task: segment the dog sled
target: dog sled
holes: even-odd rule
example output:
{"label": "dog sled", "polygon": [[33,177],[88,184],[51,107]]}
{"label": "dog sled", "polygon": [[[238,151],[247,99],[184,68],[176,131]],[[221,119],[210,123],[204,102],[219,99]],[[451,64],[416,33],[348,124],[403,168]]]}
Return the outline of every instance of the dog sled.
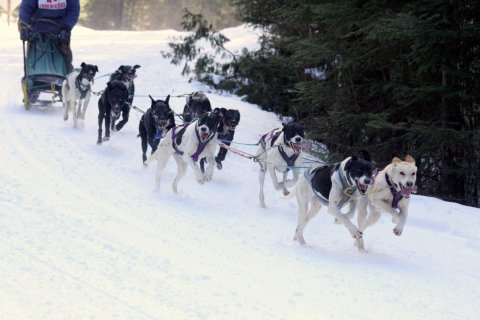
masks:
{"label": "dog sled", "polygon": [[29,44],[27,50],[25,48],[25,42],[23,42],[24,72],[24,76],[22,80],[23,100],[25,109],[29,110],[32,106],[43,107],[49,107],[58,102],[62,102],[62,86],[67,74],[67,68],[65,60],[57,45],[59,40],[58,35],[51,33],[32,33],[32,40]]}

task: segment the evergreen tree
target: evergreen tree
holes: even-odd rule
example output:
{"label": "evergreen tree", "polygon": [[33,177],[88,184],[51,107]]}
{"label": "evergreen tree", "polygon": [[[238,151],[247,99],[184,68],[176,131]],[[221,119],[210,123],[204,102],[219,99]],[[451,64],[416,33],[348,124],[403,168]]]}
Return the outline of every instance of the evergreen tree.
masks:
{"label": "evergreen tree", "polygon": [[[355,150],[368,149],[380,166],[389,163],[394,156],[414,155],[420,174],[418,183],[423,193],[480,207],[480,154],[479,60],[480,42],[479,29],[480,3],[473,1],[426,0],[422,1],[340,0],[332,1],[296,0],[286,1],[274,0],[256,1],[236,0],[241,19],[265,31],[260,49],[254,52],[245,51],[224,65],[217,65],[213,56],[197,60],[196,74],[200,80],[208,81],[218,88],[230,88],[266,109],[305,121],[310,137],[323,142],[328,146],[331,160],[341,159]],[[208,72],[216,73],[223,76],[223,82],[213,84],[204,74]],[[194,48],[195,40],[191,39],[182,50],[176,52],[177,56],[188,60],[196,57],[181,54],[183,49]]]}

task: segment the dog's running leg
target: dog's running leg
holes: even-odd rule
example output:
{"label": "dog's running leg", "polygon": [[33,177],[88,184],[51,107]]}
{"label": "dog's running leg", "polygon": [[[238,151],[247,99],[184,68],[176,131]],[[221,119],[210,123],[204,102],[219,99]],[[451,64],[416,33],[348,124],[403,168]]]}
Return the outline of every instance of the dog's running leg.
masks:
{"label": "dog's running leg", "polygon": [[403,199],[399,204],[399,212],[397,216],[392,219],[395,223],[396,221],[396,226],[394,227],[393,231],[395,235],[399,236],[402,234],[406,221],[408,214],[408,209],[409,199]]}
{"label": "dog's running leg", "polygon": [[98,122],[98,127],[99,125],[98,131],[98,135],[97,144],[102,144],[102,128],[104,116],[103,113],[103,108],[99,108],[100,110],[99,109]]}
{"label": "dog's running leg", "polygon": [[201,160],[200,158],[200,168],[203,173],[205,172],[205,166],[206,158],[202,158]]}
{"label": "dog's running leg", "polygon": [[296,195],[298,207],[298,213],[297,228],[296,228],[293,240],[299,241],[300,244],[303,245],[306,243],[304,239],[303,234],[304,229],[308,222],[309,200],[310,199],[305,199],[305,195],[298,191]]}
{"label": "dog's running leg", "polygon": [[214,156],[209,156],[205,158],[204,159],[206,160],[207,164],[207,166],[204,172],[204,176],[205,182],[207,182],[211,181],[213,177],[214,169],[215,165]]}
{"label": "dog's running leg", "polygon": [[[340,211],[337,207],[337,203],[342,197],[342,187],[337,185],[334,183],[330,192],[329,197],[329,201],[328,212],[336,218],[335,220],[342,224],[344,224],[347,229],[351,235],[354,239],[358,239],[362,237],[362,235],[359,231],[355,225],[353,225],[349,218]],[[356,205],[354,201],[350,201],[351,207]]]}
{"label": "dog's running leg", "polygon": [[282,174],[282,182],[278,184],[280,185],[284,196],[286,196],[290,193],[289,192],[286,185],[288,175],[288,171],[287,171]]}
{"label": "dog's running leg", "polygon": [[[143,162],[145,166],[146,165],[145,162],[147,159],[146,153],[148,148],[148,135],[142,117],[142,121],[140,121],[139,126],[139,134],[141,139],[142,159]],[[152,147],[152,154],[153,154],[155,150],[154,151]]]}
{"label": "dog's running leg", "polygon": [[89,92],[88,92],[85,98],[84,100],[83,98],[83,106],[81,116],[80,118],[83,120],[85,120],[86,110],[89,103],[89,101],[91,97],[91,93]]}
{"label": "dog's running leg", "polygon": [[[267,171],[268,171],[272,180],[274,187],[274,189],[278,191],[282,189],[283,187],[283,182],[281,183],[279,183],[276,175],[275,167],[272,163],[271,165],[267,167]],[[287,189],[287,194],[285,195],[288,195],[288,191]]]}
{"label": "dog's running leg", "polygon": [[177,164],[177,174],[173,181],[172,186],[172,188],[175,194],[178,194],[178,183],[185,175],[187,168],[187,163],[180,157],[182,156],[174,155],[174,158]]}
{"label": "dog's running leg", "polygon": [[[169,159],[170,155],[169,155],[165,153],[159,154],[162,150],[158,149],[155,153],[151,155],[147,161],[147,163],[151,162],[153,159],[157,159],[157,167],[155,179],[155,190],[160,192],[161,175]],[[162,151],[166,152],[166,149]]]}
{"label": "dog's running leg", "polygon": [[129,120],[129,116],[130,108],[127,106],[123,106],[122,111],[122,120],[117,123],[119,124],[112,124],[112,129],[114,129],[116,131],[120,131],[123,127],[128,121]]}
{"label": "dog's running leg", "polygon": [[259,184],[260,188],[259,195],[260,206],[263,208],[266,208],[264,193],[264,183],[266,174],[266,170],[265,165],[263,165],[259,162],[260,163],[259,180]]}
{"label": "dog's running leg", "polygon": [[68,114],[70,106],[69,103],[68,97],[67,97],[65,93],[63,97],[64,101],[63,103],[64,107],[64,121],[67,121],[68,119]]}
{"label": "dog's running leg", "polygon": [[356,239],[355,240],[354,244],[358,247],[359,251],[366,252],[364,245],[364,241],[363,234],[367,226],[367,211],[368,201],[369,200],[364,197],[363,197],[358,200],[359,204],[358,203],[357,224],[358,231],[362,233],[362,238]]}
{"label": "dog's running leg", "polygon": [[298,222],[296,232],[295,230],[294,240],[298,240],[303,246],[305,242],[303,235],[304,229],[311,220],[317,215],[323,205],[317,200],[315,195],[312,192],[309,183],[306,179],[302,177],[298,182],[295,187],[294,192],[296,196],[298,207]]}
{"label": "dog's running leg", "polygon": [[105,115],[105,135],[103,139],[103,141],[109,141],[110,137],[110,127],[111,121],[112,121],[110,112],[107,111]]}
{"label": "dog's running leg", "polygon": [[78,115],[77,106],[80,107],[80,103],[76,100],[78,99],[74,99],[73,104],[73,127],[76,128],[78,127]]}
{"label": "dog's running leg", "polygon": [[199,184],[203,184],[205,182],[205,178],[202,172],[199,167],[190,156],[186,155],[185,154],[184,160],[191,168],[195,175],[196,179]]}
{"label": "dog's running leg", "polygon": [[[391,207],[391,205],[382,200],[372,201],[372,205],[378,209],[379,209],[388,213],[392,216],[392,222],[396,225],[393,230],[394,234],[401,235],[404,226],[406,221],[407,210],[404,206],[406,202],[405,202],[406,199],[399,202],[399,206],[400,210],[399,211],[396,209]],[[407,205],[408,208],[408,202]],[[403,206],[403,210],[402,209]]]}

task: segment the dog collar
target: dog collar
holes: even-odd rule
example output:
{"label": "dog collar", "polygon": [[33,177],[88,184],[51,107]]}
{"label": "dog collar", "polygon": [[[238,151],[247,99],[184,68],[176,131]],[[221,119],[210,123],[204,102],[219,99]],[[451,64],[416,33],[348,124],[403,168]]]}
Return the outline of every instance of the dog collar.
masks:
{"label": "dog collar", "polygon": [[80,83],[80,75],[82,74],[79,74],[76,78],[75,84],[77,89],[79,90],[80,94],[80,98],[83,99],[85,98],[89,90],[90,92],[91,86],[89,85],[87,85],[86,89],[81,88],[84,86]]}
{"label": "dog collar", "polygon": [[399,208],[398,207],[398,203],[404,198],[403,194],[401,190],[397,190],[396,185],[393,183],[391,181],[388,174],[386,172],[385,174],[385,178],[388,185],[392,194],[392,200],[391,207],[395,209]]}

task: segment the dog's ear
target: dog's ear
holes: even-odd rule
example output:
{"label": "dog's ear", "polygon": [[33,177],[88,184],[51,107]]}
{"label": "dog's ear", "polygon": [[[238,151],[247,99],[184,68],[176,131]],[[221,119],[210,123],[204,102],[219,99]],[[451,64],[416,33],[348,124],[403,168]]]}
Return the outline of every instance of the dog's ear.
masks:
{"label": "dog's ear", "polygon": [[395,157],[392,159],[392,163],[395,165],[401,162],[401,159],[397,158],[399,157]]}
{"label": "dog's ear", "polygon": [[371,160],[370,155],[368,151],[364,149],[363,149],[359,151],[360,154],[364,160],[371,162]]}
{"label": "dog's ear", "polygon": [[155,102],[155,101],[151,95],[149,95],[150,98],[152,102],[152,106]]}
{"label": "dog's ear", "polygon": [[409,155],[407,155],[404,160],[404,161],[415,164],[416,163],[413,157]]}
{"label": "dog's ear", "polygon": [[349,171],[350,167],[352,163],[352,161],[355,161],[356,159],[355,160],[353,159],[354,155],[352,155],[352,158],[346,162],[345,167],[345,171]]}
{"label": "dog's ear", "polygon": [[97,72],[99,72],[99,70],[97,66],[98,65],[94,65],[96,73]]}
{"label": "dog's ear", "polygon": [[123,73],[125,71],[125,67],[126,66],[122,65],[117,69],[119,70]]}
{"label": "dog's ear", "polygon": [[82,62],[81,64],[81,68],[84,68],[86,66],[85,62]]}
{"label": "dog's ear", "polygon": [[165,102],[168,106],[169,104],[170,95],[168,95],[165,100]]}
{"label": "dog's ear", "polygon": [[354,153],[353,153],[351,157],[351,161],[357,161],[358,159],[357,155]]}
{"label": "dog's ear", "polygon": [[137,69],[141,67],[140,65],[134,65],[133,69]]}

